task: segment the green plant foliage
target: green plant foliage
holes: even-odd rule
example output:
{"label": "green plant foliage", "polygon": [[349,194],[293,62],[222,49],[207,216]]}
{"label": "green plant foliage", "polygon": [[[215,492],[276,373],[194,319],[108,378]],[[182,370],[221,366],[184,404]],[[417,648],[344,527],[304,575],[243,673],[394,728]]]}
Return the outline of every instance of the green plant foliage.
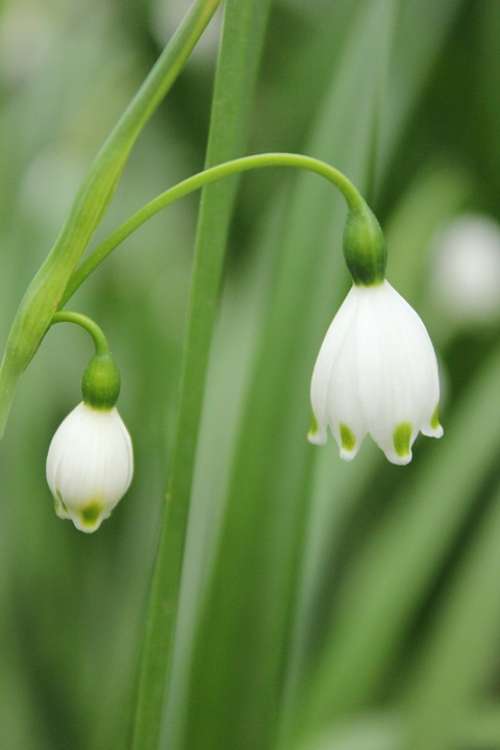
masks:
{"label": "green plant foliage", "polygon": [[[206,188],[201,199],[180,390],[180,395],[171,472],[168,482],[163,529],[154,574],[143,655],[133,746],[138,750],[156,747],[160,733],[163,699],[170,678],[173,643],[176,625],[181,574],[198,431],[200,422],[205,376],[223,267],[225,245],[234,201],[236,184],[234,179]],[[267,17],[267,4],[250,0],[244,4],[230,1],[225,6],[223,34],[217,70],[206,160],[206,166],[235,157],[243,149],[246,139],[246,127]]]}
{"label": "green plant foliage", "polygon": [[[500,359],[497,351],[492,360],[487,362],[454,418],[439,454],[434,450],[424,471],[420,472],[411,485],[404,487],[391,512],[353,565],[350,579],[344,584],[343,597],[337,602],[338,616],[326,649],[320,660],[317,679],[312,688],[311,708],[314,714],[348,712],[372,699],[380,689],[382,678],[401,645],[405,631],[425,596],[465,518],[476,492],[480,490],[484,475],[490,469],[500,446],[500,430],[498,424],[486,418],[495,395],[500,371]],[[376,638],[377,649],[372,648],[372,638]]]}
{"label": "green plant foliage", "polygon": [[169,45],[165,49],[148,76],[98,153],[72,204],[69,214],[50,252],[25,293],[10,332],[0,370],[0,437],[3,433],[10,408],[16,382],[33,357],[63,296],[67,284],[112,197],[131,150],[141,131],[172,85],[218,4],[221,0],[199,0],[192,8]]}
{"label": "green plant foliage", "polygon": [[[0,384],[3,417],[21,370],[24,376],[0,451],[0,634],[3,646],[0,676],[0,748],[8,750],[115,750],[491,750],[500,746],[499,680],[499,568],[500,314],[474,320],[445,311],[435,283],[436,234],[454,218],[475,212],[499,223],[499,4],[497,0],[227,0],[190,51],[218,2],[197,0],[182,33],[174,33],[190,4],[177,0],[99,2],[8,0],[0,4],[0,130],[4,147],[0,183],[0,336],[6,343],[17,306],[56,237],[56,268],[37,276],[34,305],[27,304],[10,340]],[[439,416],[446,433],[440,442],[418,438],[410,467],[391,467],[368,438],[352,463],[341,462],[333,438],[323,448],[308,445],[310,375],[324,333],[350,285],[341,250],[346,211],[341,195],[317,175],[274,167],[228,178],[159,212],[155,196],[184,194],[179,184],[203,169],[250,153],[298,152],[325,161],[344,171],[366,198],[385,232],[388,279],[421,315],[437,348],[444,387]],[[133,437],[136,471],[131,490],[96,535],[82,535],[56,518],[44,474],[48,445],[59,423],[81,398],[80,382],[90,351],[88,339],[69,325],[47,328],[54,310],[71,297],[71,306],[103,327],[121,376],[120,410]],[[148,75],[167,44],[166,62]]]}
{"label": "green plant foliage", "polygon": [[[186,747],[217,747],[233,744],[242,747],[269,747],[278,730],[276,720],[281,694],[286,644],[289,636],[288,612],[293,600],[297,558],[307,506],[303,489],[312,450],[304,442],[309,420],[307,382],[314,344],[308,343],[307,329],[314,312],[313,301],[320,305],[330,298],[317,295],[315,286],[331,264],[340,265],[340,242],[336,254],[326,238],[334,225],[341,231],[344,211],[329,190],[308,176],[299,176],[288,207],[268,311],[262,330],[252,382],[242,420],[217,560],[208,589],[195,651],[188,711],[197,706],[198,721],[189,725]],[[360,40],[383,44],[383,32],[375,40],[370,30],[380,10],[378,6],[362,13],[327,97],[309,150],[330,161],[353,122],[359,126],[359,141],[354,140],[351,153],[337,163],[355,178],[362,174],[362,152],[369,153],[369,144],[362,142],[367,131],[364,118],[372,117],[374,102],[370,99],[371,75],[376,75],[376,68],[364,66],[366,50]],[[247,631],[252,648],[242,648],[241,636]],[[219,658],[222,649],[231,655],[224,667]],[[351,86],[360,92],[354,100],[350,97]],[[247,676],[243,684],[237,676],[243,672]],[[255,615],[266,611],[263,621]],[[337,97],[347,105],[339,107]]]}

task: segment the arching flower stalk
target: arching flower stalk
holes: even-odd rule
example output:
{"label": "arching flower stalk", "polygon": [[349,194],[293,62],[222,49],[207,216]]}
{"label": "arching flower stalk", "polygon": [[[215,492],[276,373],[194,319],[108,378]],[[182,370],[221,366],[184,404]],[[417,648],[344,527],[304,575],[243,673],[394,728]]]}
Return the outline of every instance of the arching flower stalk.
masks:
{"label": "arching flower stalk", "polygon": [[315,364],[311,385],[311,399],[314,418],[308,438],[311,443],[319,445],[326,443],[328,427],[338,444],[341,458],[351,460],[355,457],[366,434],[370,434],[391,463],[402,465],[411,462],[413,444],[419,432],[438,439],[443,433],[438,414],[439,390],[438,366],[433,346],[423,322],[413,309],[385,279],[386,254],[382,233],[374,216],[366,213],[366,229],[360,221],[348,222],[344,238],[344,252],[354,283],[328,329]]}

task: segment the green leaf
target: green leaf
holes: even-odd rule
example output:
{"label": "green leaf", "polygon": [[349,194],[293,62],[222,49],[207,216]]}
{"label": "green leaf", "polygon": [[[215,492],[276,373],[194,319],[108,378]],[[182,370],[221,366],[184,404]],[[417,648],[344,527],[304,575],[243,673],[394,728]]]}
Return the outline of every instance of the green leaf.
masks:
{"label": "green leaf", "polygon": [[[320,454],[311,490],[312,505],[304,567],[295,646],[291,656],[299,671],[304,670],[318,607],[324,617],[325,605],[321,600],[324,584],[323,575],[331,575],[332,552],[337,547],[346,527],[358,511],[358,506],[365,504],[365,495],[374,473],[385,461],[379,450],[370,441],[366,441],[354,465],[347,464],[326,450]],[[432,316],[423,303],[424,281],[429,260],[425,251],[436,227],[461,208],[473,192],[473,186],[463,173],[447,168],[437,168],[417,177],[402,197],[388,219],[386,233],[388,249],[388,277],[399,292],[417,308],[425,321],[431,323],[430,329],[434,342],[440,319]]]}
{"label": "green leaf", "polygon": [[[328,446],[318,454],[310,489],[311,514],[304,562],[302,568],[293,647],[289,655],[295,675],[291,678],[300,694],[300,680],[308,678],[308,661],[316,648],[317,629],[313,626],[318,617],[324,618],[330,605],[321,600],[325,576],[330,580],[332,555],[354,513],[356,498],[363,500],[362,491],[366,491],[376,469],[383,460],[373,445],[364,445],[354,465],[344,463],[331,454]],[[387,172],[410,116],[422,94],[444,40],[460,8],[460,3],[449,0],[436,6],[431,0],[409,0],[397,6],[396,32],[386,75],[388,81],[380,86],[383,99],[378,130],[378,152],[375,158],[374,184],[379,190],[387,178]],[[456,176],[440,168],[438,172],[418,179],[412,189],[412,194],[402,198],[401,203],[387,227],[388,255],[388,276],[410,301],[416,302],[420,296],[420,287],[426,264],[423,248],[435,223],[449,212],[457,209],[470,189],[460,174]],[[322,326],[326,327],[329,318],[326,314]],[[427,21],[431,16],[435,21],[429,26]]]}
{"label": "green leaf", "polygon": [[[345,214],[334,193],[313,178],[299,175],[286,214],[286,226],[261,335],[258,357],[244,414],[230,490],[214,572],[206,592],[190,681],[186,748],[269,748],[276,734],[289,622],[306,504],[303,491],[312,450],[304,442],[309,420],[308,385],[314,350],[319,343],[317,317],[331,307],[332,283],[339,297],[345,275],[332,271],[342,266],[340,235]],[[379,72],[373,61],[387,42],[388,3],[375,3],[363,8],[349,39],[307,151],[336,164],[362,183],[372,147],[371,132],[376,97],[373,84]],[[338,238],[337,248],[333,247],[332,234]]]}
{"label": "green leaf", "polygon": [[386,105],[383,110],[380,126],[380,163],[386,163],[395,150],[401,138],[405,125],[415,109],[427,81],[432,72],[437,56],[453,26],[452,25],[463,4],[463,0],[446,0],[436,3],[432,0],[407,0],[399,4],[399,14],[393,48],[389,64]]}
{"label": "green leaf", "polygon": [[[400,750],[404,746],[405,726],[403,712],[389,711],[375,712],[371,711],[347,717],[345,721],[337,723],[334,727],[328,727],[301,746],[301,750],[364,750]],[[497,706],[477,706],[470,712],[455,714],[454,721],[456,743],[453,747],[468,748],[497,748],[500,744],[500,714]],[[441,745],[429,745],[425,748],[435,747],[441,749]]]}
{"label": "green leaf", "polygon": [[422,655],[414,677],[407,691],[404,709],[409,721],[406,745],[413,750],[432,748],[451,750],[458,745],[456,717],[470,714],[479,701],[484,687],[494,676],[494,667],[500,622],[500,598],[498,594],[498,572],[500,568],[500,489],[493,495],[468,548],[454,573],[449,590],[441,597],[430,635],[422,640]]}
{"label": "green leaf", "polygon": [[[135,727],[134,746],[136,750],[157,748],[165,693],[171,675],[173,640],[176,625],[181,575],[195,457],[209,354],[216,314],[227,239],[238,180],[234,178],[208,187],[203,191],[199,215],[188,319],[183,358],[177,425],[161,536],[152,587],[143,655]],[[241,155],[247,139],[248,123],[269,8],[268,0],[228,0],[225,7],[223,33],[216,75],[206,162],[207,166]]]}
{"label": "green leaf", "polygon": [[485,472],[493,462],[500,446],[500,424],[491,417],[491,403],[495,402],[500,374],[500,352],[497,351],[481,372],[446,428],[445,438],[433,447],[427,463],[420,472],[414,465],[405,470],[405,484],[389,515],[359,554],[337,600],[336,618],[329,642],[319,658],[317,672],[309,693],[309,720],[316,725],[329,716],[348,713],[375,696],[409,622],[422,601],[472,502]]}
{"label": "green leaf", "polygon": [[33,357],[58,306],[71,275],[88,244],[111,198],[134,143],[145,125],[179,74],[196,42],[218,6],[220,0],[197,0],[168,44],[134,98],[100,150],[74,201],[68,217],[59,234],[53,247],[28,288],[18,310],[10,331],[0,371],[0,437],[4,431],[18,379]]}

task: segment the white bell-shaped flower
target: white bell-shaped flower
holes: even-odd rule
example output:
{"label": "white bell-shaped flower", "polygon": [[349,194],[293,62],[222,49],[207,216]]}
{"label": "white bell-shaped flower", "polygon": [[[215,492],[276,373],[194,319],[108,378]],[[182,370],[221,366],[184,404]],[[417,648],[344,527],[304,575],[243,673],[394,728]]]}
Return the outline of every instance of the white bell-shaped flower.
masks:
{"label": "white bell-shaped flower", "polygon": [[308,436],[311,443],[325,444],[329,427],[339,446],[341,457],[347,461],[354,458],[365,435],[369,433],[393,464],[408,464],[412,459],[411,447],[419,431],[428,436],[441,437],[443,433],[438,417],[439,383],[436,356],[426,328],[418,315],[387,281],[369,286],[353,285],[328,330],[316,361],[311,384],[311,399],[315,422]]}
{"label": "white bell-shaped flower", "polygon": [[55,511],[60,518],[71,519],[78,530],[89,533],[97,530],[129,488],[133,474],[133,451],[130,435],[116,408],[99,409],[82,402],[65,418],[52,439],[47,460],[47,480],[55,500]]}

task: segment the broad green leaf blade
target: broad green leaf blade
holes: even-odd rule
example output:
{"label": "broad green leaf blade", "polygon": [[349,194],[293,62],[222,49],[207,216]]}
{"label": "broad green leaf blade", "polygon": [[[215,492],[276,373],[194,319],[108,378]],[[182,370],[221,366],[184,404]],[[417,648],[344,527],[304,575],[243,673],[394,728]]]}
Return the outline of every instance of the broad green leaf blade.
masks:
{"label": "broad green leaf blade", "polygon": [[[382,460],[373,447],[366,445],[354,465],[347,465],[331,456],[331,450],[322,450],[317,458],[311,491],[312,516],[302,583],[295,644],[292,660],[299,673],[306,669],[308,655],[316,646],[317,631],[312,625],[320,612],[324,617],[325,603],[318,600],[324,586],[323,576],[331,577],[332,552],[341,536],[348,520],[352,517],[353,501],[367,485]],[[377,194],[384,188],[390,163],[401,140],[409,118],[421,96],[443,43],[460,8],[460,3],[449,0],[435,8],[431,0],[410,0],[397,6],[396,32],[387,72],[387,82],[381,88],[383,107],[378,122],[378,147],[375,159],[373,179]],[[436,221],[460,207],[471,188],[460,176],[449,175],[440,168],[438,172],[415,182],[414,195],[402,200],[394,215],[398,220],[387,225],[388,276],[414,305],[421,296],[420,286],[426,263],[423,245]],[[418,223],[418,232],[405,231],[405,213]],[[430,193],[439,190],[434,203],[429,207]],[[432,15],[435,23],[428,25],[426,20]],[[418,43],[424,35],[426,41]],[[422,215],[424,205],[429,206]],[[414,33],[418,27],[422,33]]]}
{"label": "broad green leaf blade", "polygon": [[[297,176],[274,282],[237,447],[237,455],[216,563],[205,601],[195,651],[189,698],[189,720],[185,748],[269,748],[277,730],[276,720],[283,687],[282,680],[289,627],[288,618],[295,583],[296,557],[300,549],[305,507],[303,489],[311,452],[305,441],[308,419],[308,381],[315,347],[318,310],[329,306],[328,297],[319,295],[316,287],[336,279],[332,267],[341,267],[340,241],[336,249],[331,240],[342,230],[344,212],[333,192],[309,177]],[[363,7],[342,58],[341,66],[322,109],[315,134],[306,151],[335,163],[361,182],[370,156],[376,80],[380,46],[386,45],[389,10],[386,2]],[[337,290],[341,291],[343,275],[339,275]],[[373,34],[374,23],[381,34]]]}
{"label": "broad green leaf blade", "polygon": [[422,654],[414,678],[407,691],[406,710],[408,721],[406,746],[412,750],[425,750],[432,748],[451,750],[459,744],[460,738],[457,734],[457,716],[469,715],[478,704],[485,686],[494,678],[496,653],[500,623],[500,599],[498,583],[498,572],[500,568],[500,491],[497,489],[480,521],[471,543],[454,574],[450,589],[441,599],[430,636],[422,642]]}
{"label": "broad green leaf blade", "polygon": [[447,426],[445,438],[435,445],[421,471],[414,465],[405,470],[406,481],[389,515],[358,557],[337,601],[337,614],[330,640],[319,659],[317,672],[309,693],[309,720],[316,725],[330,716],[348,713],[376,696],[389,664],[413,615],[421,603],[474,498],[484,474],[491,466],[500,446],[500,423],[491,417],[492,404],[498,403],[498,380],[500,376],[500,355],[498,351],[485,365]]}
{"label": "broad green leaf blade", "polygon": [[[348,717],[331,728],[326,728],[319,734],[301,746],[301,750],[400,750],[404,747],[405,727],[403,715],[400,711],[368,712]],[[500,712],[496,706],[477,706],[470,712],[455,715],[455,737],[458,742],[453,747],[485,749],[500,747]],[[425,748],[435,747],[441,749],[441,745],[429,746]]]}
{"label": "broad green leaf blade", "polygon": [[[249,372],[255,351],[255,346],[263,315],[263,308],[269,292],[269,264],[273,248],[269,247],[269,254],[262,253],[257,264],[246,270],[244,275],[226,283],[210,359],[209,374],[203,408],[200,441],[198,449],[182,578],[182,587],[178,626],[176,632],[174,673],[166,723],[166,742],[170,738],[185,709],[186,686],[189,681],[190,662],[197,619],[204,597],[204,590],[211,571],[224,510],[230,471],[242,408],[244,395],[248,387]],[[276,244],[280,239],[280,222],[273,221],[276,231]],[[267,221],[263,234],[269,240],[270,232]]]}
{"label": "broad green leaf blade", "polygon": [[[176,661],[173,690],[176,700],[169,704],[168,727],[174,726],[182,704],[183,686],[187,679],[195,619],[212,563],[220,527],[241,413],[248,388],[257,340],[265,321],[266,304],[272,291],[271,273],[277,249],[281,246],[284,218],[288,215],[289,183],[294,179],[287,170],[267,170],[253,175],[246,180],[246,200],[240,203],[240,211],[249,213],[256,224],[249,244],[243,272],[229,275],[223,292],[222,305],[210,359],[209,376],[203,407],[204,414],[200,434],[184,570],[180,618],[176,642]],[[326,13],[324,8],[318,17],[322,22],[312,35],[302,35],[299,48],[293,47],[294,56],[288,60],[286,78],[273,68],[270,89],[265,93],[274,114],[270,119],[261,97],[259,114],[261,126],[253,138],[265,148],[271,142],[281,149],[289,150],[298,140],[292,136],[312,125],[311,111],[318,110],[327,73],[330,79],[355,9],[349,0],[340,0]],[[273,42],[266,57],[283,56]],[[279,15],[270,26],[268,34],[272,34],[280,20]],[[293,112],[293,117],[283,122],[282,112]],[[252,199],[256,192],[265,212]],[[311,69],[319,79],[311,84]],[[279,132],[273,137],[273,125]],[[273,189],[276,183],[282,189]]]}
{"label": "broad green leaf blade", "polygon": [[[360,505],[364,504],[369,482],[386,459],[371,441],[367,441],[354,464],[346,464],[335,455],[333,446],[329,446],[320,454],[311,487],[311,511],[308,524],[305,559],[300,574],[300,590],[294,636],[289,656],[290,664],[290,681],[297,683],[306,674],[309,660],[317,647],[315,621],[329,611],[330,605],[324,602],[324,576],[332,577],[332,552],[339,546],[348,525]],[[387,223],[386,235],[389,251],[389,276],[391,283],[414,305],[422,296],[423,279],[429,262],[425,251],[436,225],[458,210],[472,193],[472,186],[462,175],[449,170],[438,169],[430,173],[418,177],[396,207]],[[421,306],[419,310],[427,322],[428,316]]]}
{"label": "broad green leaf blade", "polygon": [[134,98],[100,150],[74,201],[68,217],[59,234],[52,249],[25,293],[11,328],[0,370],[0,438],[4,431],[18,379],[33,357],[58,306],[70,277],[87,246],[111,198],[131,150],[141,131],[179,74],[196,42],[218,6],[220,0],[196,0],[179,28],[168,44]]}
{"label": "broad green leaf blade", "polygon": [[347,718],[345,722],[333,728],[327,728],[308,742],[301,746],[301,750],[401,750],[401,721],[399,716],[381,713],[373,713]]}
{"label": "broad green leaf blade", "polygon": [[[206,188],[202,194],[182,369],[177,425],[160,542],[152,585],[142,662],[134,736],[134,750],[153,750],[159,742],[165,691],[171,676],[174,639],[177,617],[183,560],[196,451],[209,353],[214,327],[227,238],[238,180],[230,179]],[[206,161],[207,166],[242,155],[247,137],[248,123],[268,13],[269,3],[256,0],[228,0],[225,7],[222,41],[217,67]]]}
{"label": "broad green leaf blade", "polygon": [[[443,0],[437,3],[432,0],[403,0],[399,5],[399,16],[389,68],[386,105],[382,114],[380,126],[380,163],[385,164],[393,157],[408,119],[413,113],[426,83],[432,71],[439,53],[463,4],[463,0]],[[404,160],[404,149],[401,156]]]}
{"label": "broad green leaf blade", "polygon": [[[449,31],[461,6],[460,2],[446,0],[437,7],[432,0],[407,0],[398,5],[397,30],[388,73],[389,79],[384,89],[384,104],[379,132],[379,150],[375,180],[379,187],[384,186],[391,160],[406,128],[408,119],[414,109],[432,69],[444,39]],[[409,227],[405,235],[406,219],[400,215],[395,226],[388,226],[388,276],[413,304],[419,299],[418,279],[424,268],[423,247],[416,244],[420,237]],[[313,505],[317,502],[325,508],[331,507],[334,516],[336,504],[344,505],[341,496],[352,481],[357,487],[362,478],[371,475],[374,464],[370,457],[360,456],[363,466],[358,461],[354,468],[342,462],[332,462],[327,450],[318,455],[314,490],[311,501]],[[440,187],[438,173],[426,179],[427,185],[416,183],[412,189],[419,191],[415,198],[427,203],[431,191],[442,188],[434,206],[442,217],[450,210],[446,205],[458,207],[470,187],[457,185],[446,189],[450,185],[444,173]],[[414,205],[412,196],[408,196],[408,208],[411,215],[417,217],[421,228],[428,224]],[[332,523],[325,516],[324,523],[320,524],[326,543],[332,531]],[[329,321],[327,314],[321,325],[325,328]],[[418,268],[418,276],[408,271]],[[428,24],[429,17],[434,17],[434,23]],[[406,210],[402,201],[401,210]],[[429,217],[435,214],[428,210]]]}

